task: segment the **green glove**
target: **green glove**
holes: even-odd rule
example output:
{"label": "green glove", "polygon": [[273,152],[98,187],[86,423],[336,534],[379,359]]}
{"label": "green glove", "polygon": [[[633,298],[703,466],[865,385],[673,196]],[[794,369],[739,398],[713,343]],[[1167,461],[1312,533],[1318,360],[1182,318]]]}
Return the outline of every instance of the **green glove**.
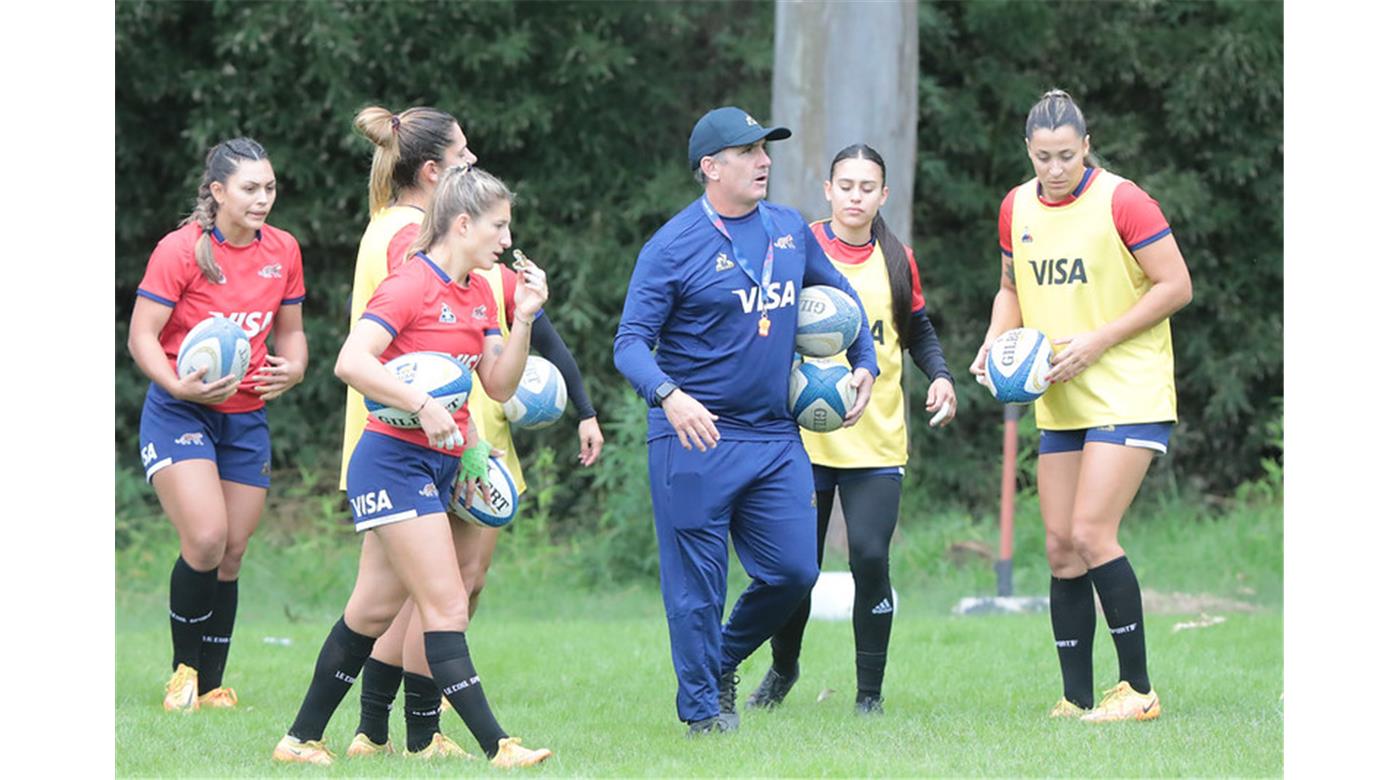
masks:
{"label": "green glove", "polygon": [[486,477],[488,469],[488,461],[491,451],[491,445],[480,439],[475,446],[465,449],[461,455],[459,472],[457,477],[458,481],[473,480]]}

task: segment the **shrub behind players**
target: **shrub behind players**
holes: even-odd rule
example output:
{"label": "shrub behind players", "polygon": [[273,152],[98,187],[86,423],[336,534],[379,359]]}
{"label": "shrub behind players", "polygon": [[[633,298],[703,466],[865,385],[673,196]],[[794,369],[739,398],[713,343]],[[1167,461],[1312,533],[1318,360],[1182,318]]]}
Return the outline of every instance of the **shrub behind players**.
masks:
{"label": "shrub behind players", "polygon": [[[450,114],[434,107],[412,107],[397,113],[375,105],[359,111],[353,123],[358,131],[376,145],[369,185],[371,219],[361,239],[355,268],[350,324],[353,329],[375,289],[406,257],[407,249],[419,235],[423,214],[447,169],[477,162],[459,122]],[[385,634],[379,637],[361,675],[361,721],[345,755],[360,756],[394,752],[389,737],[389,714],[401,683],[403,690],[407,753],[419,758],[460,757],[467,753],[440,730],[441,693],[433,681],[424,652],[421,623],[410,598]],[[560,369],[579,417],[580,463],[590,466],[600,454],[603,438],[577,363],[542,309],[527,334],[531,346]],[[486,395],[481,382],[473,383],[469,411],[480,437],[506,452],[503,459],[521,495],[527,488],[502,407]],[[470,525],[457,530],[462,578],[469,595],[469,617],[474,615],[500,530]],[[496,306],[502,336],[508,338],[514,317],[514,299],[518,276],[506,263],[495,263],[491,268],[472,271],[488,284]],[[348,385],[341,484],[343,490],[348,464],[368,418],[361,394]]]}
{"label": "shrub behind players", "polygon": [[[1049,377],[1055,383],[1034,405],[1040,436],[1037,482],[1051,575],[1050,598],[1052,628],[1061,666],[1064,696],[1051,711],[1051,717],[1076,717],[1093,722],[1158,718],[1162,706],[1148,679],[1140,586],[1116,534],[1155,454],[1165,453],[1177,412],[1169,315],[1190,302],[1192,286],[1187,266],[1158,204],[1135,184],[1095,165],[1083,114],[1067,93],[1053,89],[1032,107],[1026,120],[1026,147],[1036,176],[1008,193],[1001,206],[999,228],[1003,272],[985,341],[970,369],[983,381],[988,347],[996,336],[1021,324],[1044,332],[1058,348]],[[1093,708],[1092,649],[1097,591],[1119,658],[1119,680]]]}
{"label": "shrub behind players", "polygon": [[515,295],[517,319],[513,338],[501,341],[494,302],[486,284],[471,271],[488,268],[510,244],[511,192],[487,172],[460,165],[447,171],[425,216],[423,232],[409,249],[413,257],[381,282],[343,346],[336,364],[336,375],[371,399],[419,414],[422,427],[404,431],[371,419],[357,444],[346,477],[355,529],[366,534],[356,582],[343,615],[325,640],[297,718],[272,753],[276,760],[329,765],[334,758],[321,742],[325,726],[369,656],[376,637],[384,633],[410,596],[420,611],[428,666],[439,690],[446,695],[494,765],[504,767],[534,765],[551,756],[550,751],[525,749],[497,724],[470,658],[464,632],[468,621],[468,597],[459,572],[457,553],[466,524],[450,520],[446,507],[464,474],[468,482],[485,475],[485,446],[470,436],[466,406],[450,414],[435,399],[384,371],[381,362],[414,351],[445,352],[473,368],[491,399],[506,401],[517,387],[528,353],[531,321],[548,297],[544,271],[525,263]]}
{"label": "shrub behind players", "polygon": [[[819,566],[838,485],[849,546],[849,563],[855,585],[853,616],[857,686],[855,709],[860,714],[883,713],[882,685],[893,616],[893,595],[889,575],[889,549],[898,514],[904,468],[908,454],[902,374],[904,349],[930,380],[924,408],[932,414],[948,405],[938,425],[947,425],[956,415],[956,395],[938,337],[928,318],[913,254],[895,235],[879,212],[888,196],[885,163],[876,150],[860,143],[839,151],[833,160],[825,190],[832,216],[809,226],[819,245],[859,295],[867,313],[880,371],[864,414],[854,426],[826,433],[802,431],[803,443],[812,462],[817,501],[817,553]],[[798,678],[801,644],[811,604],[809,595],[771,639],[773,663],[757,689],[747,698],[749,707],[771,707],[780,704]]]}
{"label": "shrub behind players", "polygon": [[[264,404],[301,382],[307,365],[307,348],[300,307],[305,296],[300,249],[292,235],[265,222],[276,198],[276,178],[264,148],[250,138],[221,141],[208,152],[194,212],[156,245],[138,290],[130,325],[128,348],[137,366],[150,380],[139,425],[143,467],[180,539],[180,554],[171,573],[169,609],[174,658],[164,700],[165,710],[188,712],[202,707],[231,708],[238,702],[234,690],[222,685],[238,600],[238,575],[249,538],[257,527],[269,484],[271,448]],[[216,314],[231,318],[243,328],[252,346],[248,373],[240,383],[232,376],[206,383],[201,374],[178,378],[174,368],[179,347],[191,327]],[[269,333],[279,354],[268,352]]]}

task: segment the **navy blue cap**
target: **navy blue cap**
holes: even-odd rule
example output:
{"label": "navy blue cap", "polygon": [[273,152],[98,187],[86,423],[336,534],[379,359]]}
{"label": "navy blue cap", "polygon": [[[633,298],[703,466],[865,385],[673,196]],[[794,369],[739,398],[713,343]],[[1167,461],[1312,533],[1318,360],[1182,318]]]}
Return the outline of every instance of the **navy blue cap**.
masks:
{"label": "navy blue cap", "polygon": [[699,167],[701,158],[714,154],[726,148],[749,145],[761,139],[778,140],[789,138],[792,134],[790,130],[782,127],[764,128],[746,112],[736,107],[728,106],[712,110],[703,116],[695,125],[689,138],[689,159],[691,171]]}

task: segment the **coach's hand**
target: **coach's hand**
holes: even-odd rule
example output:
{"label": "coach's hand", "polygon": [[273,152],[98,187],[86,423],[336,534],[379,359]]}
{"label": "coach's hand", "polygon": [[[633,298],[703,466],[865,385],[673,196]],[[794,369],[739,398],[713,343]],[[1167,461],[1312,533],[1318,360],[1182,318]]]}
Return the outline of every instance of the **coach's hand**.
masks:
{"label": "coach's hand", "polygon": [[948,378],[940,377],[930,383],[926,401],[926,412],[937,415],[938,411],[946,402],[948,409],[936,427],[943,427],[951,423],[956,415],[957,407],[957,399],[952,382]]}
{"label": "coach's hand", "polygon": [[709,412],[700,402],[677,388],[662,401],[662,407],[668,420],[676,431],[683,447],[692,450],[691,440],[703,452],[717,445],[720,435],[713,422],[719,417]]}
{"label": "coach's hand", "polygon": [[604,443],[604,438],[602,434],[596,416],[579,421],[578,434],[580,443],[579,460],[580,464],[585,467],[591,466],[598,458]]}
{"label": "coach's hand", "polygon": [[857,393],[855,401],[852,407],[845,417],[842,427],[851,427],[858,421],[869,401],[873,386],[874,378],[868,369],[861,367],[855,369],[852,373],[852,380],[856,387]]}
{"label": "coach's hand", "polygon": [[205,367],[184,377],[170,390],[170,394],[179,400],[208,405],[217,405],[227,400],[237,391],[239,382],[236,376],[231,375],[211,383],[204,383],[203,378],[209,367]]}

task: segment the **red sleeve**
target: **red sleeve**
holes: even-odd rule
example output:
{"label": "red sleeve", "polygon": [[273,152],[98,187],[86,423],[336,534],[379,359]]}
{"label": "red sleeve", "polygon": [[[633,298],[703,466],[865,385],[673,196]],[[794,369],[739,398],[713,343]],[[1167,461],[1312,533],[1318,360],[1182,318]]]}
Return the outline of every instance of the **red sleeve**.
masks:
{"label": "red sleeve", "polygon": [[198,271],[193,252],[193,245],[181,240],[177,234],[171,234],[159,243],[150,256],[145,274],[138,288],[138,295],[172,307],[180,299]]}
{"label": "red sleeve", "polygon": [[366,307],[362,318],[370,319],[383,325],[396,337],[410,324],[422,310],[423,304],[422,275],[400,270],[400,272],[392,273],[377,287]]}
{"label": "red sleeve", "polygon": [[1004,198],[1001,204],[999,215],[999,243],[1002,254],[1009,257],[1013,254],[1012,245],[1011,230],[1013,206],[1016,189],[1012,189]]}
{"label": "red sleeve", "polygon": [[420,230],[420,223],[410,223],[395,233],[388,244],[386,256],[386,270],[390,273],[404,262],[408,249],[417,238]]}
{"label": "red sleeve", "polygon": [[912,282],[911,311],[916,313],[925,308],[926,304],[923,294],[920,276],[912,249],[906,246]]}
{"label": "red sleeve", "polygon": [[1115,226],[1122,240],[1130,251],[1136,251],[1170,234],[1171,230],[1157,202],[1133,182],[1125,181],[1115,189],[1112,199],[1112,212]]}
{"label": "red sleeve", "polygon": [[511,268],[503,263],[500,267],[502,280],[502,298],[505,310],[505,321],[508,327],[513,325],[515,311],[514,300],[517,283],[517,273]]}
{"label": "red sleeve", "polygon": [[307,295],[304,283],[302,256],[298,242],[289,233],[288,240],[290,245],[287,264],[288,271],[287,282],[282,305],[290,305],[302,303]]}

